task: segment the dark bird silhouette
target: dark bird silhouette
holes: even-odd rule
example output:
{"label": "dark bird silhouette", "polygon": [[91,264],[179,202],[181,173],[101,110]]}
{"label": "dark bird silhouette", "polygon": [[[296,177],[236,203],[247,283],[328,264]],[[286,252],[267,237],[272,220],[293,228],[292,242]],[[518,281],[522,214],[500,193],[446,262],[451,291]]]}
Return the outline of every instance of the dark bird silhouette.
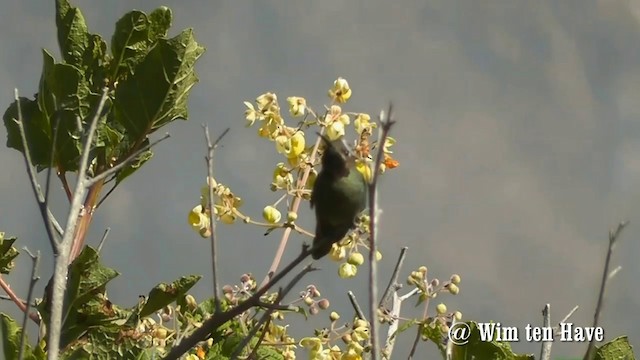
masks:
{"label": "dark bird silhouette", "polygon": [[315,181],[311,198],[311,208],[315,207],[316,221],[316,231],[312,249],[312,259],[319,259],[329,253],[333,244],[344,238],[348,231],[355,227],[355,218],[365,209],[367,198],[367,183],[364,177],[355,167],[355,159],[349,153],[344,144],[340,141],[332,142],[323,136],[324,144],[324,151],[322,159],[322,168]]}

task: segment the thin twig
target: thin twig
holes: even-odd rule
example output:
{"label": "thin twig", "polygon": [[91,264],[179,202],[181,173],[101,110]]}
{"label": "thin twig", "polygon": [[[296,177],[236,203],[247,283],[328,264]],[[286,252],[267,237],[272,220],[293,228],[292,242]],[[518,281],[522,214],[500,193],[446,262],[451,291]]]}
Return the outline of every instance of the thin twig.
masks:
{"label": "thin twig", "polygon": [[369,304],[371,331],[371,348],[372,360],[379,360],[379,341],[378,337],[379,323],[377,319],[378,302],[377,295],[377,261],[376,257],[377,249],[377,229],[379,212],[377,201],[377,183],[379,176],[384,153],[384,146],[390,130],[395,122],[392,118],[392,104],[390,104],[386,114],[382,110],[379,119],[381,127],[381,131],[378,141],[378,150],[376,159],[373,170],[373,178],[369,186],[370,230],[369,277]]}
{"label": "thin twig", "polygon": [[555,328],[554,335],[555,336],[559,336],[560,334],[560,330],[561,324],[566,323],[567,320],[578,310],[579,306],[577,304],[558,324]]}
{"label": "thin twig", "polygon": [[54,233],[54,221],[57,225],[57,221],[49,209],[45,197],[37,180],[36,170],[33,164],[25,129],[21,103],[17,87],[14,91],[14,96],[16,103],[18,115],[18,119],[15,119],[17,123],[19,130],[23,147],[23,153],[29,179],[44,223],[48,238],[50,242],[54,254],[58,254],[59,244],[59,238],[63,232],[59,225],[57,226],[58,231]]}
{"label": "thin twig", "polygon": [[59,245],[56,244],[59,249],[58,253],[55,259],[52,295],[50,301],[51,306],[50,321],[48,328],[48,360],[56,360],[58,356],[60,345],[60,332],[62,324],[63,302],[67,278],[69,259],[78,217],[82,208],[82,199],[88,187],[86,174],[88,165],[88,160],[91,150],[92,142],[97,126],[97,124],[107,99],[108,95],[108,88],[105,87],[95,112],[91,120],[84,144],[79,164],[78,175],[66,224],[63,238]]}
{"label": "thin twig", "polygon": [[45,185],[45,194],[44,198],[46,203],[48,204],[49,197],[50,191],[50,183],[52,171],[54,165],[58,136],[61,118],[58,107],[57,101],[54,96],[55,112],[56,117],[54,119],[55,124],[54,127],[53,136],[49,166],[47,170]]}
{"label": "thin twig", "polygon": [[210,227],[211,227],[210,236],[212,269],[213,289],[215,308],[215,313],[218,314],[221,310],[219,298],[218,272],[216,230],[216,217],[214,211],[214,195],[213,178],[214,180],[213,161],[214,151],[218,144],[230,129],[228,128],[223,131],[213,144],[212,142],[207,124],[203,124],[204,133],[207,146],[207,153],[206,158],[208,179],[207,180],[208,191],[209,199],[208,199]]}
{"label": "thin twig", "polygon": [[354,293],[352,291],[348,291],[348,296],[351,304],[355,311],[358,318],[364,320],[366,320],[366,315],[365,317],[364,313],[358,303]]}
{"label": "thin twig", "polygon": [[[413,359],[413,355],[414,356],[417,349],[418,344],[421,337],[421,331],[420,326],[418,326],[416,334],[408,359]],[[432,293],[429,293],[424,302],[424,308],[422,318],[424,320],[427,320],[428,310]],[[424,282],[428,283],[426,276]],[[414,289],[417,290],[417,287]]]}
{"label": "thin twig", "polygon": [[86,180],[85,183],[87,188],[92,186],[102,180],[114,174],[122,169],[127,166],[143,153],[156,145],[162,141],[170,138],[170,134],[166,133],[163,137],[142,147],[118,164],[94,177]]}
{"label": "thin twig", "polygon": [[388,285],[383,294],[379,303],[379,307],[381,307],[388,301],[388,297],[394,292],[397,291],[399,285],[398,280],[400,270],[402,266],[408,250],[408,247],[403,247],[398,258],[396,265],[394,269]]}
{"label": "thin twig", "polygon": [[[610,277],[610,274],[609,270],[612,253],[618,238],[621,232],[627,225],[629,221],[624,221],[619,223],[615,231],[611,230],[609,232],[609,243],[606,257],[603,271],[601,285],[598,297],[596,308],[594,315],[593,328],[597,327],[599,322],[599,318],[602,311],[604,299],[607,283]],[[593,337],[589,343],[587,351],[584,357],[585,360],[589,360],[593,358],[594,354],[596,337]]]}
{"label": "thin twig", "polygon": [[397,335],[397,331],[399,326],[399,318],[402,304],[402,300],[398,295],[396,290],[391,292],[392,304],[392,308],[390,314],[391,321],[387,332],[387,336],[385,341],[385,345],[383,349],[383,356],[387,359],[391,359]]}
{"label": "thin twig", "polygon": [[395,343],[396,332],[399,325],[399,319],[403,299],[398,296],[398,290],[402,287],[398,282],[399,274],[408,250],[408,246],[402,248],[388,285],[384,292],[379,304],[379,308],[382,308],[389,300],[390,297],[392,301],[392,305],[390,313],[390,324],[388,329],[384,347],[382,352],[384,357],[390,360]]}
{"label": "thin twig", "polygon": [[33,293],[35,285],[39,279],[37,275],[40,257],[40,252],[38,251],[34,256],[25,246],[24,251],[32,258],[32,265],[30,281],[29,285],[27,298],[25,302],[26,308],[24,312],[19,350],[18,359],[22,360],[24,355],[24,350],[26,342],[26,333],[27,323],[29,316],[30,308],[33,297]]}
{"label": "thin twig", "polygon": [[201,341],[205,340],[210,333],[235,317],[253,307],[257,306],[262,296],[279,281],[308,256],[312,253],[308,245],[303,245],[302,252],[290,263],[272,278],[268,283],[263,286],[249,298],[234,308],[214,315],[203,323],[201,327],[196,330],[189,336],[183,339],[180,343],[175,345],[163,360],[174,360],[178,358],[196,345]]}
{"label": "thin twig", "polygon": [[[276,309],[272,307],[266,311],[258,322],[243,339],[231,356],[231,359],[236,359],[244,348],[248,345],[250,341],[255,335],[260,328],[264,325],[264,329],[259,339],[253,347],[253,349],[247,358],[250,359],[254,355],[264,338],[267,332],[267,327],[271,318],[271,315]],[[300,280],[308,273],[318,269],[312,267],[311,263],[302,269],[287,285],[285,288],[280,290],[276,299],[272,305],[278,305],[283,299]],[[262,302],[261,305],[265,305]]]}
{"label": "thin twig", "polygon": [[[543,360],[549,360],[551,355],[551,350],[553,342],[553,338],[548,341],[543,341],[541,346],[541,350],[540,359]],[[545,334],[547,329],[549,329],[551,325],[550,312],[550,304],[546,303],[542,311],[543,319],[543,329],[545,329]]]}
{"label": "thin twig", "polygon": [[97,248],[97,252],[100,253],[103,246],[110,232],[110,228],[106,228],[105,231]]}

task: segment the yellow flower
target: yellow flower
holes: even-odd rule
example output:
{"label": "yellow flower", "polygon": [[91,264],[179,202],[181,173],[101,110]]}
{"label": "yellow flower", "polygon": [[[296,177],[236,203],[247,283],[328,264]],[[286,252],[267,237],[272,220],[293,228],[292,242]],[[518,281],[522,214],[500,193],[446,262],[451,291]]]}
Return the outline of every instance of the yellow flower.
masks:
{"label": "yellow flower", "polygon": [[204,237],[208,237],[208,229],[210,229],[210,221],[209,217],[203,209],[203,205],[198,205],[192,209],[188,215],[188,221],[191,226],[193,230],[199,232],[202,236],[204,233]]}
{"label": "yellow flower", "polygon": [[329,91],[328,95],[333,101],[337,101],[339,103],[345,103],[351,96],[352,92],[347,81],[344,78],[340,77],[334,81],[333,86]]}
{"label": "yellow flower", "polygon": [[348,114],[343,114],[341,107],[337,105],[332,105],[324,120],[323,125],[327,127],[327,137],[331,140],[336,140],[345,135],[345,125],[349,125],[350,121]]}
{"label": "yellow flower", "polygon": [[352,349],[349,349],[345,352],[344,352],[340,358],[340,360],[362,360],[362,356],[358,354]]}
{"label": "yellow flower", "polygon": [[346,256],[346,251],[344,247],[339,245],[337,244],[339,243],[334,243],[330,251],[330,258],[335,261],[339,261],[344,259]]}
{"label": "yellow flower", "polygon": [[356,117],[354,121],[354,126],[358,134],[362,134],[365,130],[371,132],[372,129],[377,127],[377,124],[370,121],[370,116],[367,114],[363,113],[359,113]]}
{"label": "yellow flower", "polygon": [[344,263],[340,265],[338,273],[340,277],[344,279],[349,278],[355,277],[357,273],[357,268],[354,264]]}
{"label": "yellow flower", "polygon": [[264,113],[266,110],[273,109],[279,109],[278,103],[277,102],[277,98],[276,94],[268,92],[261,95],[257,98],[256,99],[256,103],[258,106],[258,110]]}
{"label": "yellow flower", "polygon": [[359,160],[356,160],[356,170],[360,172],[368,183],[372,182],[373,174],[371,168],[364,160],[357,159]]}
{"label": "yellow flower", "polygon": [[198,356],[194,354],[190,354],[186,356],[185,360],[199,360]]}
{"label": "yellow flower", "polygon": [[364,257],[361,253],[357,252],[354,252],[349,256],[348,263],[358,266],[362,265],[364,262]]}
{"label": "yellow flower", "polygon": [[272,185],[277,189],[284,189],[288,188],[288,186],[292,184],[294,180],[293,176],[290,171],[285,165],[285,164],[281,162],[277,164],[277,165],[273,172],[273,181]]}
{"label": "yellow flower", "polygon": [[287,100],[289,107],[290,114],[294,117],[302,116],[305,114],[306,106],[306,101],[304,98],[300,97],[288,97]]}
{"label": "yellow flower", "polygon": [[443,303],[441,303],[436,306],[436,311],[438,315],[442,315],[446,313],[447,312],[447,308],[445,304]]}
{"label": "yellow flower", "polygon": [[299,343],[299,345],[305,348],[313,350],[318,350],[322,349],[322,343],[320,339],[316,337],[306,337],[302,339],[301,339]]}
{"label": "yellow flower", "polygon": [[283,130],[281,135],[276,136],[275,141],[276,149],[279,153],[283,154],[288,158],[296,158],[302,154],[306,146],[304,134],[302,131],[296,131],[291,135],[286,134],[293,129],[289,128]]}
{"label": "yellow flower", "polygon": [[272,206],[266,206],[263,210],[263,218],[268,222],[274,224],[280,221],[281,217],[281,214],[279,210]]}
{"label": "yellow flower", "polygon": [[393,153],[390,149],[396,142],[396,140],[395,139],[391,137],[387,137],[384,145],[383,148],[384,153],[388,154]]}
{"label": "yellow flower", "polygon": [[253,106],[250,102],[244,101],[245,106],[248,108],[245,112],[245,117],[247,121],[247,125],[245,126],[249,127],[252,126],[255,122],[260,116],[260,114],[255,110]]}

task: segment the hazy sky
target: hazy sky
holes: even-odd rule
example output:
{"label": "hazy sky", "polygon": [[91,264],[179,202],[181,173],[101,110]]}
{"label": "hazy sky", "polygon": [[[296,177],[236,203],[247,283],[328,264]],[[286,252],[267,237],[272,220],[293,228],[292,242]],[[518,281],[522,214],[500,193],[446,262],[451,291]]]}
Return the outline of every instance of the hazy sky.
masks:
{"label": "hazy sky", "polygon": [[[282,2],[134,1],[83,1],[72,1],[82,9],[91,30],[110,39],[117,18],[134,8],[149,12],[161,5],[170,6],[175,17],[171,35],[186,27],[193,27],[197,41],[208,49],[196,66],[200,81],[191,94],[189,122],[178,121],[167,128],[173,137],[157,147],[154,158],[120,187],[98,212],[88,242],[95,246],[106,226],[112,227],[102,261],[123,274],[110,285],[109,296],[117,305],[130,306],[157,283],[193,273],[206,275],[194,291],[198,300],[210,296],[209,246],[186,225],[186,214],[196,203],[206,175],[201,124],[206,121],[215,133],[232,127],[216,157],[216,177],[245,199],[244,211],[256,218],[277,196],[267,190],[277,158],[272,144],[256,136],[256,129],[244,129],[243,102],[269,90],[277,93],[284,108],[286,96],[304,96],[317,110],[327,103],[326,91],[337,76],[346,77],[353,90],[352,101],[343,108],[376,114],[393,99],[397,118],[395,155],[402,165],[384,177],[380,197],[384,213],[381,224],[382,280],[385,284],[401,246],[410,247],[404,274],[423,264],[444,281],[454,272],[463,276],[460,295],[439,297],[452,309],[460,309],[467,320],[494,321],[523,328],[527,323],[541,324],[541,308],[550,302],[553,322],[559,321],[575,304],[581,307],[571,320],[586,327],[592,320],[609,229],[624,218],[632,221],[614,255],[614,265],[622,265],[622,271],[611,283],[602,320],[607,339],[629,333],[632,344],[640,344],[640,325],[633,314],[640,305],[640,290],[633,279],[640,274],[638,235],[640,231],[640,121],[640,36],[640,2],[636,0],[490,1],[454,1],[442,0]],[[15,86],[27,97],[36,92],[42,64],[41,47],[58,54],[53,2],[3,1],[0,13],[0,83],[4,89],[0,98],[2,112],[10,104]],[[52,270],[51,254],[19,152],[4,148],[0,153],[3,170],[0,179],[0,231],[19,237],[20,245],[43,252],[41,276],[47,280]],[[245,271],[264,277],[280,237],[276,233],[263,238],[263,229],[238,224],[219,227],[222,282],[234,284]],[[345,292],[353,288],[363,304],[366,300],[365,272],[350,281],[336,278],[337,264],[325,259],[318,264],[324,269],[306,278],[299,287],[315,282],[337,310],[352,316]],[[7,278],[19,295],[25,296],[30,260],[21,256],[15,274]],[[554,356],[582,355],[583,345],[555,344]],[[63,220],[67,206],[61,195],[54,197],[56,215]],[[539,344],[515,343],[515,351],[539,353]],[[296,255],[302,237],[293,237],[287,257]],[[328,325],[327,313],[321,313],[310,325]],[[299,323],[297,335],[312,334],[305,323]],[[0,309],[16,314],[13,304],[1,302]],[[398,347],[405,346],[414,335],[407,335]],[[306,204],[300,218],[310,215]],[[409,315],[420,314],[408,305]],[[311,219],[300,223],[312,227]]]}

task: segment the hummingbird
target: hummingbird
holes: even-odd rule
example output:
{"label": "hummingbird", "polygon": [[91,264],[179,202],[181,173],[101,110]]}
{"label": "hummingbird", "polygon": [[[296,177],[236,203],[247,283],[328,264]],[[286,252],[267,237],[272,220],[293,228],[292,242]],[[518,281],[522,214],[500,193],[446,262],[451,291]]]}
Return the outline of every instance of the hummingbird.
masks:
{"label": "hummingbird", "polygon": [[321,134],[324,144],[324,151],[321,162],[322,168],[315,181],[310,201],[311,209],[315,207],[316,223],[316,230],[312,248],[312,257],[317,260],[329,253],[333,244],[344,238],[348,231],[354,228],[356,217],[365,209],[367,198],[367,183],[363,175],[355,167],[355,159],[342,141],[331,141]]}

